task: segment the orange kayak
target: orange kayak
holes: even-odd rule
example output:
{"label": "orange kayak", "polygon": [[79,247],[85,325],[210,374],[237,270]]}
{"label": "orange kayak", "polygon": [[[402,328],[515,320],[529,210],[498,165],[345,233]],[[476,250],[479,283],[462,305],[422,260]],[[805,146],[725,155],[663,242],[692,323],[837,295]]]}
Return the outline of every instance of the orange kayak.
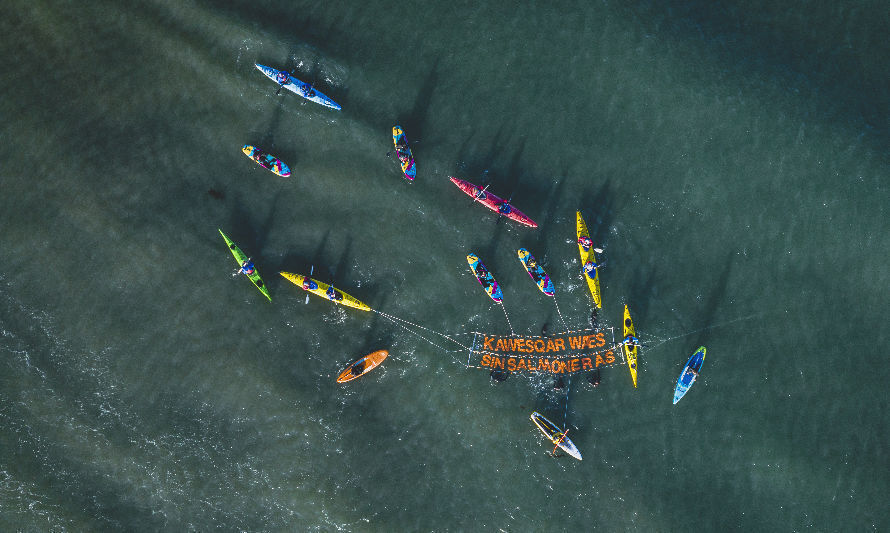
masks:
{"label": "orange kayak", "polygon": [[341,372],[337,379],[337,383],[345,383],[361,376],[380,365],[386,358],[389,355],[387,350],[379,350],[363,357],[354,362]]}

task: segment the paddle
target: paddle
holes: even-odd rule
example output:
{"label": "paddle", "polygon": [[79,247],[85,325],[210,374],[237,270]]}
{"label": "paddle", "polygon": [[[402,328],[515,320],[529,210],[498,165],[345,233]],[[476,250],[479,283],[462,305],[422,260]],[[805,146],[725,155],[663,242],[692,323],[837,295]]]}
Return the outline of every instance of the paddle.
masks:
{"label": "paddle", "polygon": [[479,196],[480,195],[486,191],[490,185],[491,184],[488,184],[480,191],[475,194],[474,195],[474,199],[472,203],[476,203],[477,201],[481,199]]}
{"label": "paddle", "polygon": [[555,446],[552,452],[551,453],[552,456],[556,457],[556,451],[559,447],[559,446],[565,439],[569,430],[567,428],[562,434],[560,438],[555,442]]}
{"label": "paddle", "polygon": [[[307,290],[306,300],[305,298],[305,304],[308,304],[310,298]],[[314,265],[312,265],[310,269],[310,276],[309,274],[310,278],[314,271]]]}

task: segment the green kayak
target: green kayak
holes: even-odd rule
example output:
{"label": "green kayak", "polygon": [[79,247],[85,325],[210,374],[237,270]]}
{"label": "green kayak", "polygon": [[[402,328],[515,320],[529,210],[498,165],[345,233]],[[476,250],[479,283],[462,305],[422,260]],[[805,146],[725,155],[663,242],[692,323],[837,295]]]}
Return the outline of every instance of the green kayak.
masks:
{"label": "green kayak", "polygon": [[[219,231],[237,262],[239,267],[246,261],[248,260],[248,256],[241,251],[220,229]],[[262,279],[255,268],[252,273],[247,275],[253,283],[269,300],[271,303],[271,297]]]}

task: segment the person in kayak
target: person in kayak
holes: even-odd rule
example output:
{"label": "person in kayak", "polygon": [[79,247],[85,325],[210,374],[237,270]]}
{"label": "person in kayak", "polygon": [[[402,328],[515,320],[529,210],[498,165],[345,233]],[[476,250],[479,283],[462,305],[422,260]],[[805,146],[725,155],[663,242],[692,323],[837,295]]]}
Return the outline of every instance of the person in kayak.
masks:
{"label": "person in kayak", "polygon": [[578,244],[582,247],[584,251],[588,251],[592,248],[597,253],[602,253],[604,249],[600,248],[593,247],[593,243],[591,239],[587,235],[583,235],[578,238]]}
{"label": "person in kayak", "polygon": [[281,85],[284,85],[288,83],[290,78],[288,73],[284,71],[279,71],[279,72],[276,77],[276,81]]}
{"label": "person in kayak", "polygon": [[302,288],[305,290],[313,290],[318,289],[318,287],[317,283],[313,280],[307,277],[303,280]]}
{"label": "person in kayak", "polygon": [[624,344],[630,345],[638,347],[642,345],[639,339],[634,336],[629,334],[624,338],[623,343]]}
{"label": "person in kayak", "polygon": [[249,276],[255,273],[255,267],[253,263],[249,257],[248,259],[242,262],[240,272]]}
{"label": "person in kayak", "polygon": [[477,188],[475,195],[475,198],[480,199],[485,199],[486,197],[485,190],[481,188]]}
{"label": "person in kayak", "polygon": [[338,301],[342,300],[342,297],[339,292],[336,291],[333,286],[329,286],[325,294],[330,300],[334,301]]}
{"label": "person in kayak", "polygon": [[690,367],[685,371],[684,378],[687,377],[691,378],[693,380],[698,377],[698,373],[694,368]]}
{"label": "person in kayak", "polygon": [[315,94],[310,84],[306,83],[304,83],[301,88],[301,91],[305,97],[311,97]]}
{"label": "person in kayak", "polygon": [[588,261],[583,268],[585,274],[592,279],[595,279],[597,274],[597,268],[600,266],[596,262],[592,261]]}
{"label": "person in kayak", "polygon": [[354,376],[360,376],[364,371],[365,364],[364,360],[354,364],[351,368],[351,374]]}
{"label": "person in kayak", "polygon": [[506,202],[504,202],[499,206],[498,211],[498,213],[502,215],[508,215],[511,213],[512,209],[510,205]]}

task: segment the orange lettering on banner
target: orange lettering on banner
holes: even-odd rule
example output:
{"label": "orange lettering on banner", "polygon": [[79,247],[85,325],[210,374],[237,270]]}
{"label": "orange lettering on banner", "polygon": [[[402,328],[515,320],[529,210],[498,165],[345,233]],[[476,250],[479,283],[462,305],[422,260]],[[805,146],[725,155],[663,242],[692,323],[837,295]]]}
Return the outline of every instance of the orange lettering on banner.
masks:
{"label": "orange lettering on banner", "polygon": [[569,343],[571,347],[571,349],[581,349],[585,346],[582,340],[582,337],[578,336],[574,336],[576,337],[569,337]]}
{"label": "orange lettering on banner", "polygon": [[606,354],[606,360],[605,358],[606,363],[610,364],[614,362],[615,360],[614,354],[612,350],[609,350]]}
{"label": "orange lettering on banner", "polygon": [[498,339],[495,346],[495,351],[503,351],[504,349],[504,343],[503,339]]}
{"label": "orange lettering on banner", "polygon": [[504,369],[504,358],[500,357],[492,357],[492,368],[497,368]]}
{"label": "orange lettering on banner", "polygon": [[524,359],[519,359],[519,361],[516,367],[516,371],[527,368],[527,364],[525,359],[523,358]]}
{"label": "orange lettering on banner", "polygon": [[550,352],[551,351],[555,351],[555,349],[556,349],[553,341],[552,340],[548,340],[547,342],[547,346],[546,351]]}
{"label": "orange lettering on banner", "polygon": [[571,360],[571,372],[577,372],[579,369],[579,359],[576,358]]}
{"label": "orange lettering on banner", "polygon": [[585,370],[589,369],[593,367],[592,363],[591,358],[587,357],[585,357],[581,359],[582,363],[582,369]]}
{"label": "orange lettering on banner", "polygon": [[491,357],[487,354],[484,354],[481,363],[481,365],[486,367],[490,366],[491,361]]}
{"label": "orange lettering on banner", "polygon": [[515,358],[511,358],[507,359],[507,369],[510,371],[515,371],[516,369],[516,362]]}
{"label": "orange lettering on banner", "polygon": [[483,348],[484,349],[490,351],[494,351],[494,349],[491,344],[494,339],[486,336],[484,339]]}
{"label": "orange lettering on banner", "polygon": [[555,339],[555,343],[556,347],[559,351],[565,351],[565,342],[563,338],[557,338],[559,339]]}
{"label": "orange lettering on banner", "polygon": [[603,358],[599,355],[597,355],[596,358],[596,365],[597,367],[604,363]]}
{"label": "orange lettering on banner", "polygon": [[547,372],[551,372],[551,368],[550,364],[549,359],[540,359],[539,357],[538,362],[538,369],[545,369]]}
{"label": "orange lettering on banner", "polygon": [[[546,345],[543,340],[538,339],[540,340],[535,341],[534,344],[534,348],[536,352],[540,353],[545,351]],[[540,348],[539,346],[540,343]]]}
{"label": "orange lettering on banner", "polygon": [[596,337],[599,342],[597,346],[598,347],[604,346],[605,345],[605,341],[604,334],[601,332],[596,335]]}
{"label": "orange lettering on banner", "polygon": [[582,347],[592,347],[591,340],[592,336],[590,335],[585,335],[582,339]]}

